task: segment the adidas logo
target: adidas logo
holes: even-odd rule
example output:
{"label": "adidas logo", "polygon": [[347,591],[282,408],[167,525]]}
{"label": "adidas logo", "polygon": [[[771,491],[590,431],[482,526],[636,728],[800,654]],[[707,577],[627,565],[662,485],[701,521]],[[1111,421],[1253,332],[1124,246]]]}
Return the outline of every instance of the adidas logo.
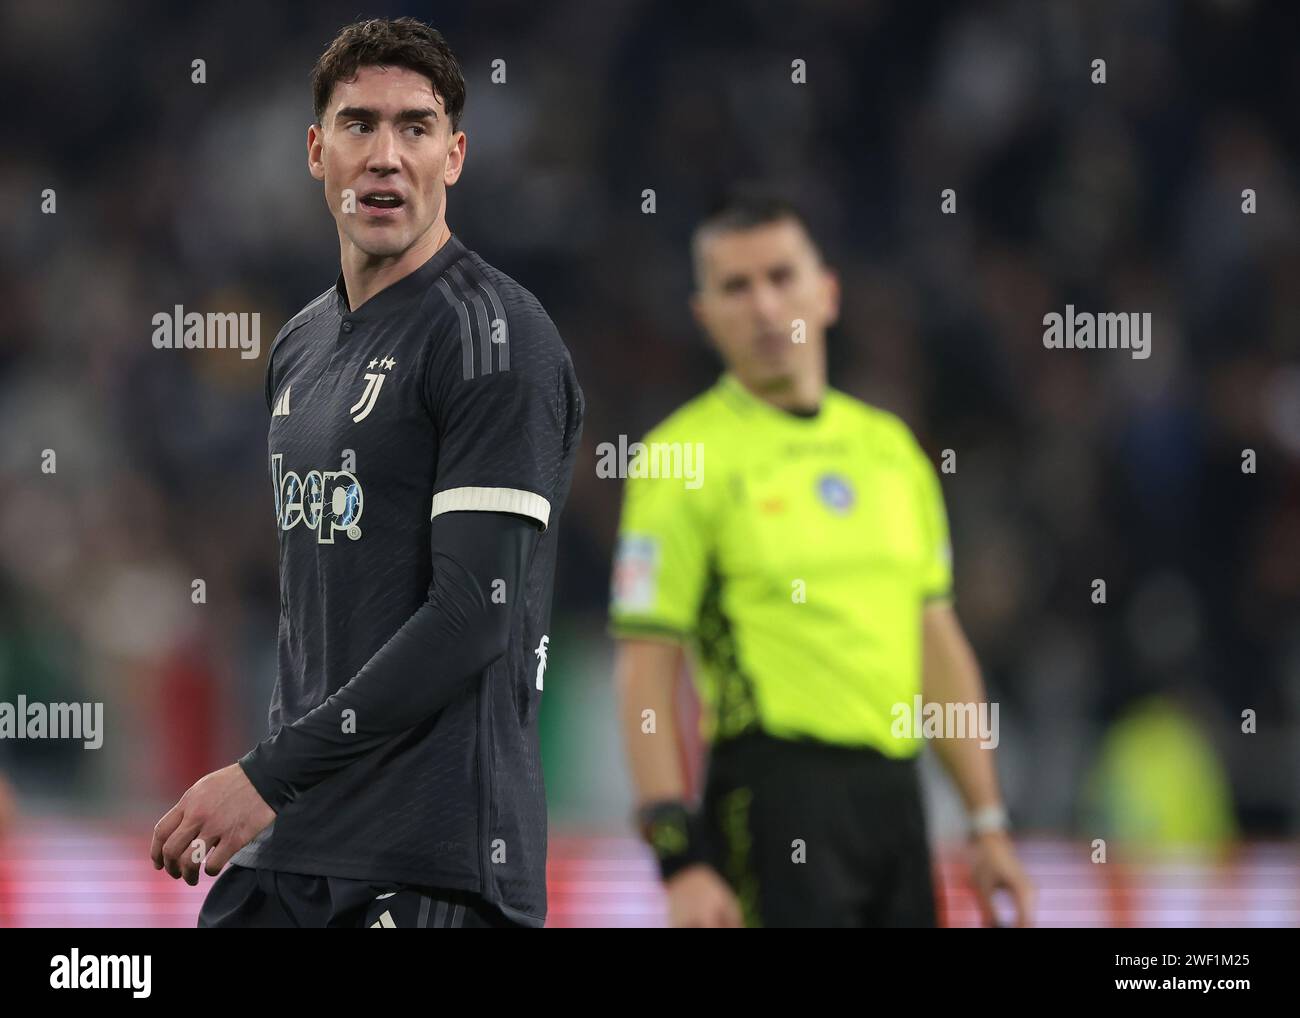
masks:
{"label": "adidas logo", "polygon": [[396,924],[389,911],[385,910],[376,922],[372,923],[369,928],[396,928]]}
{"label": "adidas logo", "polygon": [[281,396],[276,401],[273,408],[272,416],[288,416],[290,412],[290,388],[287,384]]}

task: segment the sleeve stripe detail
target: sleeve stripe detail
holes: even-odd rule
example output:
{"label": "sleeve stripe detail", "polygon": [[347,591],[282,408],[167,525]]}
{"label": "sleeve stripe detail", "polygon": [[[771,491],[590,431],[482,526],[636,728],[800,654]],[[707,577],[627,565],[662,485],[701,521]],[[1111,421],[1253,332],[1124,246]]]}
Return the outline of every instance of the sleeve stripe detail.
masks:
{"label": "sleeve stripe detail", "polygon": [[311,311],[319,305],[332,294],[336,292],[336,287],[332,286],[322,293],[307,305],[291,320],[291,324]]}
{"label": "sleeve stripe detail", "polygon": [[268,352],[265,386],[268,410],[273,410],[273,360],[276,348],[297,328],[328,309],[323,301],[332,294],[337,294],[337,284],[322,293],[285,323],[277,337],[273,340]]}
{"label": "sleeve stripe detail", "polygon": [[497,511],[514,513],[536,519],[544,528],[548,526],[551,506],[548,500],[535,493],[518,489],[494,487],[460,487],[436,493],[432,500],[431,519],[443,513],[453,511]]}
{"label": "sleeve stripe detail", "polygon": [[476,293],[460,270],[460,266],[454,265],[448,267],[447,277],[456,295],[466,307],[472,302],[477,319],[478,329],[478,342],[481,358],[483,375],[490,374],[492,370],[489,318],[486,305],[481,295]]}
{"label": "sleeve stripe detail", "polygon": [[467,258],[456,266],[487,296],[491,303],[496,319],[502,323],[502,342],[493,344],[497,352],[498,370],[503,371],[509,370],[509,335],[508,320],[501,300],[495,286],[488,282],[481,269]]}
{"label": "sleeve stripe detail", "polygon": [[445,277],[438,279],[436,285],[448,303],[457,311],[460,322],[460,331],[462,346],[462,370],[463,380],[471,380],[474,376],[474,365],[472,341],[470,333],[470,322],[468,310],[462,300],[454,296]]}

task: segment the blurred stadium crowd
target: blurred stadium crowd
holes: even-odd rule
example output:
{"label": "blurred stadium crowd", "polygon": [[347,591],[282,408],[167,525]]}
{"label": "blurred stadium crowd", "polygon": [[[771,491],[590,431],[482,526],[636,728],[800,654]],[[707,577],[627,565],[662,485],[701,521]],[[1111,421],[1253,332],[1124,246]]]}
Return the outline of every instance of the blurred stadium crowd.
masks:
{"label": "blurred stadium crowd", "polygon": [[[952,448],[958,470],[943,477],[954,537],[957,604],[1001,711],[1000,769],[1018,827],[1082,838],[1112,834],[1199,842],[1300,832],[1300,199],[1296,172],[1300,80],[1292,5],[1222,0],[935,5],[829,0],[800,3],[563,3],[370,4],[364,15],[414,14],[438,26],[460,57],[467,80],[467,174],[450,195],[449,223],[465,242],[539,295],[572,350],[589,408],[563,532],[545,726],[553,814],[562,822],[623,830],[629,805],[609,696],[604,612],[621,483],[596,477],[596,444],[638,435],[712,381],[719,367],[688,317],[688,231],[730,181],[762,179],[800,203],[845,287],[844,315],[832,335],[831,383],[903,416],[935,459]],[[275,666],[276,556],[266,452],[265,353],[279,326],[337,276],[337,240],[304,156],[311,63],[357,4],[114,4],[1,1],[0,69],[15,131],[0,168],[0,484],[0,700],[104,700],[109,731],[95,753],[56,743],[0,743],[0,763],[27,810],[145,816],[261,737]],[[1153,355],[1043,349],[1042,315],[1070,303],[1083,310],[1153,312]],[[173,308],[261,312],[261,356],[153,349],[150,319]],[[956,189],[958,214],[940,215],[941,189]],[[1107,604],[1092,603],[1092,579],[1107,580]],[[1244,188],[1257,191],[1258,214],[1242,214]],[[1095,58],[1107,60],[1107,83],[1089,81]],[[791,83],[794,59],[806,60],[807,84]],[[1256,450],[1257,473],[1242,473],[1242,450]],[[41,214],[44,189],[55,189],[57,213]],[[206,84],[191,83],[193,60],[206,61]],[[655,189],[656,214],[642,214],[644,189]]]}

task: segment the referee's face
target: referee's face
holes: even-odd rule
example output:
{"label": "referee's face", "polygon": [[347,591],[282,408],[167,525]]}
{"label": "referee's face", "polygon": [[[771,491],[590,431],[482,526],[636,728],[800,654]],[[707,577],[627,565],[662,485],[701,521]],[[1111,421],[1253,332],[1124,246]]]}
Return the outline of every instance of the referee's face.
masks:
{"label": "referee's face", "polygon": [[747,229],[706,234],[700,241],[698,288],[691,305],[697,320],[714,343],[728,368],[752,390],[776,393],[813,376],[824,375],[824,334],[838,313],[838,284],[833,273],[827,269],[803,227],[796,220],[784,220]]}
{"label": "referee's face", "polygon": [[437,237],[434,228],[445,222],[446,189],[458,180],[464,161],[465,134],[453,131],[442,102],[426,76],[401,67],[361,67],[353,81],[341,81],[335,86],[320,125],[311,125],[308,134],[309,169],[314,177],[323,181],[326,199],[345,247],[350,245],[369,258],[395,258],[421,242]]}

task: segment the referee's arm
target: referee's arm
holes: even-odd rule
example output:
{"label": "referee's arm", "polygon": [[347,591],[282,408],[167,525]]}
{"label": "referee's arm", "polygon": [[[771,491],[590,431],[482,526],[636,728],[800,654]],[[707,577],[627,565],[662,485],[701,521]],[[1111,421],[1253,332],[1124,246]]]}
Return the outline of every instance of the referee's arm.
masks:
{"label": "referee's arm", "polygon": [[[681,643],[667,639],[625,638],[619,640],[616,667],[620,723],[639,808],[654,802],[685,801],[686,793],[674,703],[674,692],[685,657]],[[653,711],[654,726],[651,732],[646,731],[646,710]]]}
{"label": "referee's arm", "polygon": [[[982,704],[985,700],[985,692],[977,661],[950,601],[938,600],[930,602],[923,611],[923,699],[928,703]],[[1033,890],[1018,861],[1005,827],[974,833],[973,878],[985,925],[992,925],[996,919],[991,899],[995,890],[1009,890],[1015,901],[1018,925],[1027,926],[1032,924]],[[994,764],[993,749],[982,747],[978,732],[969,737],[934,739],[930,743],[957,787],[971,816],[987,810],[1000,811],[1002,802]]]}
{"label": "referee's arm", "polygon": [[[615,667],[619,718],[636,793],[637,808],[641,813],[658,805],[685,804],[686,788],[682,765],[683,751],[677,725],[674,694],[685,657],[682,643],[670,638],[619,638]],[[670,925],[679,927],[737,928],[744,924],[737,898],[718,873],[706,864],[696,862],[685,866],[666,879]],[[654,718],[653,726],[647,726],[647,718]]]}

